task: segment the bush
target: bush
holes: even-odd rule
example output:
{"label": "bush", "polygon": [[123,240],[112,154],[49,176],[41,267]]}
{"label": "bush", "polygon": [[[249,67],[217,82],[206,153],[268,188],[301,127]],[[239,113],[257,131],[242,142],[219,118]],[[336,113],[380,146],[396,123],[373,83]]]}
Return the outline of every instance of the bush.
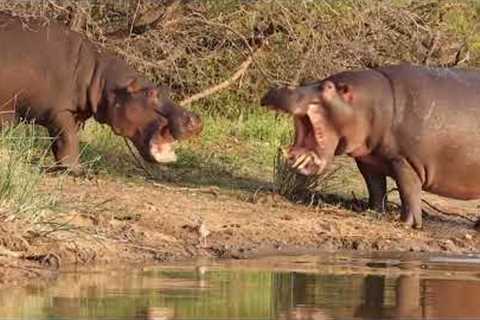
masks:
{"label": "bush", "polygon": [[93,40],[124,57],[140,71],[158,83],[168,85],[178,99],[185,98],[225,79],[235,72],[240,64],[262,43],[262,48],[256,52],[254,62],[244,75],[230,87],[234,95],[215,95],[201,101],[202,109],[236,117],[240,106],[254,106],[267,87],[276,82],[296,82],[306,79],[320,78],[345,69],[374,66],[391,63],[406,62],[433,65],[480,65],[480,42],[478,27],[480,4],[474,0],[457,2],[429,0],[420,1],[406,0],[377,1],[373,0],[320,1],[274,0],[252,1],[229,0],[189,1],[185,0],[151,1],[126,0],[78,1],[43,0],[39,1],[0,1],[0,10],[10,10],[21,15],[38,16],[63,22],[84,33]]}

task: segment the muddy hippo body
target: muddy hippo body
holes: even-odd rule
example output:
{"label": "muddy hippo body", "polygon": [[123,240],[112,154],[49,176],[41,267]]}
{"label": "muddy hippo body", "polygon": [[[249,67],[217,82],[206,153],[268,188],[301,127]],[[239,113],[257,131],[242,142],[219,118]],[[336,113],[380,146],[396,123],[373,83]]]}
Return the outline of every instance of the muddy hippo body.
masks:
{"label": "muddy hippo body", "polygon": [[73,170],[79,169],[79,152],[77,131],[89,117],[94,117],[98,122],[108,124],[116,134],[130,139],[146,160],[156,162],[165,162],[173,160],[174,156],[170,146],[175,140],[191,136],[201,131],[201,122],[198,116],[183,109],[173,103],[164,89],[157,88],[149,81],[137,73],[122,60],[101,49],[79,34],[61,25],[48,23],[40,20],[27,20],[0,13],[0,42],[2,46],[0,50],[0,125],[20,119],[32,121],[46,127],[54,140],[52,150],[60,167],[67,167]]}
{"label": "muddy hippo body", "polygon": [[386,199],[386,177],[390,176],[396,181],[402,202],[402,219],[409,225],[421,227],[421,190],[448,197],[467,200],[480,198],[480,72],[452,69],[430,68],[408,65],[398,65],[366,70],[342,72],[315,83],[294,88],[272,89],[263,99],[262,103],[281,111],[291,112],[290,108],[296,103],[299,110],[294,117],[308,117],[317,142],[308,144],[297,140],[290,150],[291,162],[295,162],[302,152],[314,150],[314,161],[309,164],[302,163],[301,173],[313,174],[324,169],[324,163],[329,162],[334,155],[347,154],[354,158],[364,178],[369,192],[369,206],[383,212]]}

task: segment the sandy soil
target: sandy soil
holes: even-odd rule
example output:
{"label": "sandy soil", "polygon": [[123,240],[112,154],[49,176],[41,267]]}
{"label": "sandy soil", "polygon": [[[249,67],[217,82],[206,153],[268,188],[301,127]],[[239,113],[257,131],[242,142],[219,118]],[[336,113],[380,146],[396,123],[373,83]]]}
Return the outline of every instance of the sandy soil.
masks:
{"label": "sandy soil", "polygon": [[[212,187],[195,189],[148,182],[132,183],[122,183],[115,179],[78,180],[67,178],[62,188],[69,191],[62,195],[63,210],[50,223],[55,225],[55,232],[45,231],[34,234],[30,231],[17,232],[21,227],[15,221],[2,223],[0,230],[0,284],[18,284],[33,277],[47,277],[64,266],[75,263],[84,265],[94,263],[151,263],[202,256],[233,258],[247,258],[262,255],[344,250],[439,252],[456,254],[480,252],[480,233],[472,228],[479,202],[452,201],[425,194],[425,199],[449,215],[426,207],[424,230],[405,229],[398,221],[399,213],[394,211],[382,216],[371,212],[354,212],[339,207],[313,208],[298,204],[292,204],[276,194],[268,192],[228,192]],[[45,186],[47,190],[59,182],[54,178],[49,178]]]}

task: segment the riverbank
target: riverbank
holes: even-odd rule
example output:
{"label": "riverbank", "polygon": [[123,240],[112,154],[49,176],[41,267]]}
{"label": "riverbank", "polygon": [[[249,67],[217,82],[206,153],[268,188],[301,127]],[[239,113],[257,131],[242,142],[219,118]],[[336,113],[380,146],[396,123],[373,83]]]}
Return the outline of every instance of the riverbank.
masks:
{"label": "riverbank", "polygon": [[[474,218],[475,203],[450,201],[428,195],[429,202],[447,212],[453,212],[462,216],[447,215],[426,209],[424,230],[405,229],[398,221],[398,212],[393,211],[381,216],[371,212],[356,212],[337,206],[318,208],[292,203],[271,192],[224,191],[215,186],[193,188],[143,181],[124,183],[121,179],[109,178],[99,178],[91,180],[63,177],[63,188],[68,191],[61,194],[64,212],[51,219],[51,224],[57,226],[50,231],[34,235],[24,231],[18,221],[3,221],[0,236],[3,251],[0,261],[0,283],[4,285],[19,284],[26,280],[34,278],[46,278],[72,264],[86,265],[107,263],[126,264],[159,263],[202,256],[225,258],[249,258],[261,255],[270,255],[347,250],[390,252],[403,251],[459,254],[478,253],[480,246],[480,234],[473,229],[472,223],[463,217]],[[59,178],[47,177],[43,189],[55,188]]]}

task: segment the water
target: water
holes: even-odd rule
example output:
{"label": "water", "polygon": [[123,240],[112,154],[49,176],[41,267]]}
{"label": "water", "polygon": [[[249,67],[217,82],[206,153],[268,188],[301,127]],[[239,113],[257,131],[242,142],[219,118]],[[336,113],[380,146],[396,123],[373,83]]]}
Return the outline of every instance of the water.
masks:
{"label": "water", "polygon": [[418,318],[427,319],[480,318],[480,257],[427,257],[392,255],[388,257],[332,255],[317,256],[273,257],[244,261],[229,261],[207,260],[156,267],[149,267],[138,270],[104,268],[99,270],[73,271],[63,274],[56,280],[46,284],[31,284],[26,287],[0,291],[0,318],[17,319],[311,319],[367,318],[371,319]]}

